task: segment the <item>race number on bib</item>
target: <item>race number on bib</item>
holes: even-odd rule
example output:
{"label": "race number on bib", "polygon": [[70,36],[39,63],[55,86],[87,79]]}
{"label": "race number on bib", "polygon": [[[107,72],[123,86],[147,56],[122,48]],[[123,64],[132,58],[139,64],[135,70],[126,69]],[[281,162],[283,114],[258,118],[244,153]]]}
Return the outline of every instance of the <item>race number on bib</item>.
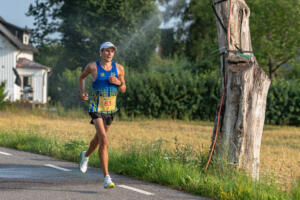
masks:
{"label": "race number on bib", "polygon": [[116,109],[116,96],[112,96],[110,97],[99,97],[99,109],[102,111],[112,111]]}

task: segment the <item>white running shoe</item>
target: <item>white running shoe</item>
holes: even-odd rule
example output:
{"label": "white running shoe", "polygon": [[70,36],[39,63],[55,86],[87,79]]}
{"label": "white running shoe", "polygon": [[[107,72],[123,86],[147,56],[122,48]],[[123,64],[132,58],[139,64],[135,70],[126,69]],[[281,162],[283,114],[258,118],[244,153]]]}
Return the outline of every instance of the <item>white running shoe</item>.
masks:
{"label": "white running shoe", "polygon": [[104,179],[104,188],[107,189],[114,188],[115,186],[115,185],[112,181],[109,175],[107,175]]}
{"label": "white running shoe", "polygon": [[86,155],[86,151],[82,151],[80,154],[81,159],[80,166],[80,170],[82,173],[86,173],[88,165],[88,162],[89,158],[84,156]]}

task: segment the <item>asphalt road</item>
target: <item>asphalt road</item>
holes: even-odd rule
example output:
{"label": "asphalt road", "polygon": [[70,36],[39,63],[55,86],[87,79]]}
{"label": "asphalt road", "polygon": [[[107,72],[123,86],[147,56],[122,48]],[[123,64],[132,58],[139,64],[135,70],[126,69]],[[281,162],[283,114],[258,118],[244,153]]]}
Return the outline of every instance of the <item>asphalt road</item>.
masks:
{"label": "asphalt road", "polygon": [[197,199],[204,200],[209,199],[192,195],[163,186],[141,181],[131,178],[114,174],[110,174],[117,187],[109,190],[103,188],[103,175],[100,169],[88,168],[87,174],[82,174],[78,168],[78,164],[69,162],[62,161],[49,157],[0,147],[0,200],[69,200],[92,200],[96,199],[111,200],[119,200],[164,199],[162,200],[175,199],[195,200]]}

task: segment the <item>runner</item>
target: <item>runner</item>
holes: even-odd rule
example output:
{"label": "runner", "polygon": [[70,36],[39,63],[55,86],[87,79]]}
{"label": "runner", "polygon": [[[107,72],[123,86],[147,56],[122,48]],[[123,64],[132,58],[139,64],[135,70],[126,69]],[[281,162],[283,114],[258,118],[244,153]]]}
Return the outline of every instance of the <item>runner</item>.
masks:
{"label": "runner", "polygon": [[[114,117],[114,115],[117,110],[116,101],[118,90],[123,94],[126,90],[124,75],[124,68],[119,64],[112,62],[114,55],[117,50],[116,46],[109,42],[105,42],[100,47],[99,53],[101,57],[101,61],[89,63],[81,75],[79,80],[81,96],[81,100],[89,100],[89,114],[92,118],[91,123],[95,125],[96,133],[94,137],[91,141],[87,151],[82,151],[80,155],[81,159],[80,166],[80,171],[84,174],[87,170],[89,157],[98,146],[99,145],[98,153],[101,163],[104,176],[104,188],[111,188],[116,187],[109,176],[108,167],[108,154],[107,150],[108,142],[107,133]],[[94,95],[89,98],[87,93],[85,92],[84,79],[91,73],[93,80],[92,86]]]}

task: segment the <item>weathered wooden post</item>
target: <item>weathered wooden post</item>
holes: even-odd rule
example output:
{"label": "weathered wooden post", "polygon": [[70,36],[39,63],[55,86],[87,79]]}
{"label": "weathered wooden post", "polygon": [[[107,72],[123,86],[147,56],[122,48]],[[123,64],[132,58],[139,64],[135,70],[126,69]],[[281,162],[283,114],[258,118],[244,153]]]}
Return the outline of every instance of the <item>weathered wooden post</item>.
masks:
{"label": "weathered wooden post", "polygon": [[[220,118],[218,135],[213,156],[226,160],[240,168],[244,168],[253,178],[259,178],[259,173],[260,153],[261,141],[265,117],[266,99],[270,83],[270,80],[264,71],[260,68],[252,51],[249,23],[250,10],[244,0],[213,0],[217,22],[218,39],[221,56],[222,86],[224,90],[224,101]],[[212,147],[214,142],[217,126],[217,121],[215,125],[212,140]]]}

